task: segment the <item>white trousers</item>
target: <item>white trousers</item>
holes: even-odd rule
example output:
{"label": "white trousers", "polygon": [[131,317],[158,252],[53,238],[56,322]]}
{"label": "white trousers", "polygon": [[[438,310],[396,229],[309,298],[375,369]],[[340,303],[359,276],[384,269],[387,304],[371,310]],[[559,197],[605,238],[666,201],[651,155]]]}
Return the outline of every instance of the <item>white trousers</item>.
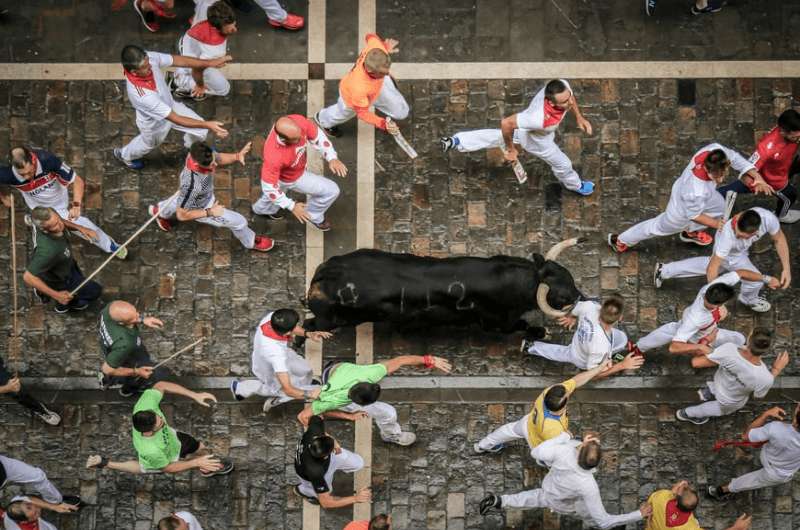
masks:
{"label": "white trousers", "polygon": [[528,441],[528,420],[530,415],[529,414],[516,421],[506,424],[491,432],[478,442],[479,449],[488,450],[498,445],[521,439]]}
{"label": "white trousers", "polygon": [[340,410],[351,413],[361,411],[366,412],[374,421],[380,432],[383,439],[389,438],[400,434],[402,430],[397,420],[397,413],[395,408],[391,405],[387,403],[378,401],[370,405],[363,406],[352,403],[337,410]]}
{"label": "white trousers", "polygon": [[[332,490],[332,482],[334,474],[337,470],[348,473],[354,473],[364,467],[364,461],[362,457],[357,454],[346,449],[342,448],[340,454],[332,453],[329,466],[325,476],[325,481],[328,486],[329,492]],[[300,478],[299,490],[305,496],[317,498],[318,496],[312,484],[304,479]]]}
{"label": "white trousers", "polygon": [[[408,117],[410,109],[408,104],[391,77],[387,75],[384,79],[383,85],[379,94],[374,103],[374,107],[395,120],[402,120]],[[320,125],[325,128],[330,128],[346,122],[353,118],[357,114],[344,101],[340,95],[337,103],[323,109],[318,113],[318,117]]]}
{"label": "white trousers", "polygon": [[287,17],[287,13],[281,6],[277,0],[254,0],[256,4],[264,10],[269,19],[278,22],[283,22]]}
{"label": "white trousers", "polygon": [[[174,128],[184,132],[184,145],[187,149],[194,143],[205,140],[208,134],[207,129],[191,128],[182,127],[166,119],[154,127],[144,127],[137,121],[140,133],[121,149],[121,157],[128,162],[139,159],[158,147],[165,139],[170,130]],[[172,109],[176,114],[202,121],[205,120],[184,104],[176,101],[173,105]]]}
{"label": "white trousers", "polygon": [[[284,403],[296,399],[289,396],[284,393],[277,378],[271,381],[263,379],[261,374],[254,373],[260,379],[239,381],[237,388],[237,394],[245,398],[251,397],[253,395],[258,395],[266,397],[275,397],[279,398],[279,403]],[[312,384],[313,375],[313,371],[308,361],[293,351],[289,351],[287,355],[287,367],[291,385],[302,390],[313,390],[320,387]]]}
{"label": "white trousers", "polygon": [[[76,219],[72,220],[73,223],[89,229],[95,231],[97,235],[97,240],[90,240],[77,231],[70,231],[70,233],[90,242],[105,252],[110,253],[112,250],[113,239],[89,219],[83,216],[81,216]],[[69,209],[65,207],[56,209],[55,210],[62,218],[69,219]]]}
{"label": "white trousers", "polygon": [[712,400],[693,406],[685,408],[684,413],[689,417],[697,419],[715,417],[719,417],[733,413],[742,408],[747,402],[747,400],[734,404],[723,404],[716,400]]}
{"label": "white trousers", "polygon": [[[663,264],[661,275],[663,279],[705,276],[711,257],[696,257]],[[751,261],[748,255],[742,254],[730,257],[722,262],[720,272],[734,271],[742,269],[759,273],[760,272]],[[739,300],[748,305],[755,303],[763,286],[763,282],[755,282],[742,280]]]}
{"label": "white trousers", "polygon": [[[667,345],[671,342],[679,326],[678,322],[672,322],[663,325],[641,338],[637,343],[637,347],[643,352]],[[722,329],[718,329],[716,340],[710,346],[715,348],[726,343],[734,343],[738,346],[743,346],[746,342],[745,336],[739,332]]]}
{"label": "white trousers", "polygon": [[63,501],[63,496],[55,486],[47,479],[46,475],[42,469],[35,467],[18,460],[0,455],[0,461],[6,473],[6,482],[0,485],[0,489],[7,484],[14,484],[21,485],[27,488],[31,488],[41,495],[42,499],[50,503],[59,504]]}
{"label": "white trousers", "polygon": [[[318,224],[324,221],[326,211],[327,211],[340,194],[339,186],[332,180],[306,170],[295,182],[286,183],[279,180],[279,186],[282,192],[293,191],[306,195],[307,199],[306,210],[312,222]],[[263,193],[256,203],[251,206],[254,213],[262,215],[274,214],[280,210],[279,206],[269,198],[267,194]]]}
{"label": "white trousers", "polygon": [[[677,234],[683,231],[695,231],[704,230],[708,228],[687,218],[679,221],[668,217],[664,212],[653,218],[639,223],[619,234],[618,240],[629,246],[635,245],[644,240],[659,236],[665,236]],[[724,198],[718,193],[714,193],[704,210],[704,214],[717,218],[723,216],[725,205]]]}
{"label": "white trousers", "polygon": [[[555,143],[555,133],[551,132],[543,135],[533,134],[523,129],[515,129],[513,136],[514,143],[520,145],[524,150],[540,159],[549,165],[554,175],[567,189],[575,191],[581,188],[581,179],[575,171],[569,158]],[[454,135],[458,140],[457,150],[461,152],[470,152],[482,149],[493,148],[500,148],[505,145],[500,129],[482,129],[470,131],[460,132]]]}
{"label": "white trousers", "polygon": [[733,479],[730,483],[728,487],[731,492],[735,493],[780,485],[791,481],[794,476],[783,477],[772,472],[766,468],[762,468]]}
{"label": "white trousers", "polygon": [[[589,366],[576,350],[573,337],[573,341],[568,345],[562,345],[539,341],[535,341],[532,346],[527,350],[529,354],[540,356],[549,360],[560,362],[568,362],[583,370],[590,369],[596,367],[599,363]],[[612,354],[621,351],[626,347],[628,339],[624,332],[616,328],[612,328]],[[603,360],[598,357],[601,362]]]}
{"label": "white trousers", "polygon": [[[230,84],[220,69],[208,67],[203,70],[203,80],[207,95],[216,96],[225,96],[229,94],[230,90]],[[192,74],[192,70],[188,68],[180,68],[175,71],[174,79],[175,84],[180,90],[191,91],[196,87],[196,82]]]}
{"label": "white trousers", "polygon": [[[245,248],[252,249],[255,244],[255,233],[249,227],[247,221],[242,215],[237,212],[224,208],[222,216],[216,217],[206,217],[195,219],[195,222],[206,224],[216,227],[221,227],[228,228],[233,234],[242,244]],[[163,218],[172,220],[176,219],[177,204],[176,200],[165,199],[158,204],[159,212],[159,216]],[[211,207],[214,202],[213,196],[207,207]]]}

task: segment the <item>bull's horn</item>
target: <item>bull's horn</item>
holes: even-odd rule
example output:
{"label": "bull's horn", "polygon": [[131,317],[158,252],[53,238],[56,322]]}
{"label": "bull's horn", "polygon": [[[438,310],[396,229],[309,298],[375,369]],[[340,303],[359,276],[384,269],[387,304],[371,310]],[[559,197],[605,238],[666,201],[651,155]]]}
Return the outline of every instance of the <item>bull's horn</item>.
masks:
{"label": "bull's horn", "polygon": [[576,245],[584,242],[587,238],[580,237],[576,237],[562,241],[554,245],[547,253],[545,257],[545,260],[555,261],[558,257],[561,252],[565,249]]}
{"label": "bull's horn", "polygon": [[547,316],[554,319],[566,316],[569,312],[557,310],[550,306],[546,299],[550,289],[548,285],[543,282],[541,282],[538,287],[536,296],[539,309]]}

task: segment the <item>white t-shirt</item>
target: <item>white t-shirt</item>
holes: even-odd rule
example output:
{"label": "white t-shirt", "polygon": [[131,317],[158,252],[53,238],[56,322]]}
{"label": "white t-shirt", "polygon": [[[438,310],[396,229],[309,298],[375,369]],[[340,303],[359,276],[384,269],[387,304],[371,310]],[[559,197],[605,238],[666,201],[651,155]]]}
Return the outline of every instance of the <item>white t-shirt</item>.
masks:
{"label": "white t-shirt", "polygon": [[189,512],[181,511],[174,514],[185,522],[186,522],[190,530],[203,530],[199,522],[195,516]]}
{"label": "white t-shirt", "polygon": [[723,150],[730,161],[733,168],[739,175],[755,167],[741,155],[735,151],[717,143],[713,143],[705,146],[696,152],[680,176],[673,185],[668,205],[664,215],[674,224],[687,223],[705,212],[713,195],[717,194],[715,181],[711,180],[705,180],[694,174],[698,164],[696,160],[705,152],[719,149]]}
{"label": "white t-shirt", "polygon": [[[519,129],[523,129],[529,132],[537,133],[548,133],[556,130],[566,114],[566,111],[557,116],[547,112],[545,106],[545,87],[542,87],[525,110],[517,114],[517,125]],[[569,83],[563,79],[559,80],[565,84],[568,91],[572,93]]]}
{"label": "white t-shirt", "polygon": [[719,365],[713,379],[709,385],[717,401],[725,405],[744,404],[748,399],[751,392],[757,398],[764,397],[772,386],[774,379],[771,372],[763,362],[758,365],[754,365],[742,356],[738,346],[733,343],[726,343],[717,348],[707,356],[709,360],[713,361]]}
{"label": "white t-shirt", "polygon": [[778,219],[772,212],[760,207],[751,208],[758,213],[761,219],[761,224],[758,230],[752,237],[746,238],[740,238],[736,236],[733,226],[733,219],[729,220],[717,235],[714,245],[713,254],[725,260],[733,260],[743,255],[747,254],[750,247],[768,233],[773,236],[778,234],[780,230],[780,223]]}
{"label": "white t-shirt", "polygon": [[572,349],[584,362],[587,369],[591,369],[599,365],[611,356],[612,350],[612,335],[604,330],[599,320],[601,305],[593,301],[581,301],[576,304],[571,313],[578,318],[572,341]]}
{"label": "white t-shirt", "polygon": [[254,374],[274,395],[278,395],[282,388],[277,378],[276,373],[288,373],[293,385],[304,384],[311,381],[312,370],[307,361],[295,353],[289,346],[289,339],[275,338],[275,334],[270,325],[271,311],[260,321],[254,335],[253,345],[252,369]]}
{"label": "white t-shirt", "polygon": [[738,273],[732,271],[719,276],[700,290],[693,303],[685,310],[679,323],[678,329],[673,337],[673,341],[692,343],[696,343],[703,337],[707,336],[715,330],[717,323],[720,319],[720,313],[719,309],[709,310],[705,307],[704,298],[706,292],[710,286],[719,283],[724,283],[732,286],[737,284],[740,280]]}
{"label": "white t-shirt", "polygon": [[773,421],[759,428],[751,430],[748,437],[751,442],[767,442],[761,449],[760,457],[762,465],[781,477],[790,477],[800,469],[800,433],[789,423]]}
{"label": "white t-shirt", "polygon": [[172,111],[174,101],[161,69],[171,66],[173,61],[171,55],[148,51],[147,53],[156,85],[156,91],[134,85],[131,81],[126,78],[127,97],[136,111],[136,121],[140,129],[152,129],[160,125]]}

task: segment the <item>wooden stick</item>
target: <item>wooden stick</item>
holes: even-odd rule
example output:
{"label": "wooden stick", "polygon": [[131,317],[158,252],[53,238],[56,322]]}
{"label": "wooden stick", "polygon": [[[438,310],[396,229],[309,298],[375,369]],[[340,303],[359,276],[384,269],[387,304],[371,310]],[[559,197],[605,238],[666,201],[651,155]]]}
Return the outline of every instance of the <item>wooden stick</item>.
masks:
{"label": "wooden stick", "polygon": [[[86,278],[84,280],[80,285],[70,292],[70,296],[75,296],[77,292],[93,278],[115,257],[118,252],[124,248],[149,226],[158,216],[158,212],[157,212],[132,235],[115,251],[91,274]],[[177,196],[179,192],[177,192],[167,200],[170,201],[174,200]]]}
{"label": "wooden stick", "polygon": [[16,241],[15,218],[15,199],[12,192],[9,196],[11,201],[10,210],[11,251],[11,265],[13,317],[12,322],[12,334],[10,348],[10,357],[12,361],[19,362],[18,333],[18,285],[16,263]]}
{"label": "wooden stick", "polygon": [[[414,149],[410,144],[404,137],[398,129],[397,133],[391,134],[396,142],[411,159],[415,159],[419,156]],[[387,123],[394,123],[391,118],[387,117],[386,119]]]}
{"label": "wooden stick", "polygon": [[206,340],[206,337],[201,337],[201,338],[189,345],[183,348],[172,355],[166,359],[160,362],[153,367],[154,370],[160,367],[181,354],[189,350],[194,347],[198,344]]}

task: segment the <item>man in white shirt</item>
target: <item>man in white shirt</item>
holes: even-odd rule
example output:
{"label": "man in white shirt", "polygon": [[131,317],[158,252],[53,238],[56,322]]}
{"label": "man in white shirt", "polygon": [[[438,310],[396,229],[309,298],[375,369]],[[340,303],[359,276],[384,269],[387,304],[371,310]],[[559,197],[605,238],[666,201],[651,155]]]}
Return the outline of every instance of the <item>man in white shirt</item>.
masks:
{"label": "man in white shirt", "polygon": [[613,294],[605,298],[602,304],[592,301],[582,301],[577,303],[568,315],[558,319],[558,323],[568,329],[577,328],[569,345],[561,345],[538,341],[523,340],[521,350],[530,354],[540,356],[553,361],[571,363],[583,370],[594,369],[606,360],[610,360],[614,354],[627,348],[629,353],[621,362],[616,363],[613,367],[597,376],[599,378],[607,377],[623,370],[639,369],[645,361],[641,355],[637,355],[625,334],[614,326],[623,316],[624,301],[620,295]]}
{"label": "man in white shirt", "polygon": [[602,451],[599,438],[592,434],[588,434],[583,438],[583,442],[573,439],[565,432],[540,444],[531,452],[534,458],[548,467],[549,471],[542,482],[541,488],[508,495],[497,496],[491,493],[480,502],[479,512],[484,515],[493,509],[498,510],[502,508],[520,508],[524,509],[547,508],[559,514],[576,516],[591,526],[607,529],[639,521],[652,514],[652,507],[646,502],[641,505],[639,509],[626,514],[610,515],[605,510],[597,483],[593,475],[602,458]]}
{"label": "man in white shirt", "polygon": [[704,368],[717,367],[714,378],[697,392],[703,404],[676,410],[676,418],[681,421],[686,421],[699,425],[706,423],[711,418],[730,414],[745,406],[752,392],[756,398],[763,398],[771,388],[775,380],[789,362],[789,354],[785,351],[779,355],[770,370],[761,360],[762,355],[770,351],[772,340],[772,334],[767,328],[757,327],[751,332],[746,346],[739,347],[732,343],[723,344],[710,354],[693,357],[691,363],[693,368]]}
{"label": "man in white shirt", "polygon": [[[196,5],[195,14],[192,20],[192,26],[177,43],[180,55],[200,59],[216,59],[227,55],[227,38],[238,31],[236,18],[232,8],[227,2],[216,0],[199,0]],[[230,84],[220,68],[177,68],[170,84],[176,97],[191,98],[199,102],[209,96],[226,96],[230,91]]]}
{"label": "man in white shirt", "polygon": [[188,511],[179,511],[161,519],[158,524],[157,530],[203,530],[202,527],[196,517]]}
{"label": "man in white shirt", "polygon": [[162,69],[171,66],[193,68],[220,68],[233,59],[227,55],[219,58],[206,60],[146,51],[136,45],[127,45],[122,49],[121,60],[126,80],[127,97],[136,111],[136,123],[140,133],[122,148],[114,148],[114,156],[129,169],[139,170],[143,168],[144,164],[141,158],[159,146],[173,127],[184,132],[184,145],[187,149],[195,142],[204,141],[209,130],[221,139],[227,137],[228,133],[222,126],[222,122],[204,120],[191,109],[182,103],[174,101]]}
{"label": "man in white shirt", "polygon": [[252,369],[257,380],[233,380],[230,387],[235,399],[240,401],[254,395],[267,397],[263,407],[265,413],[277,405],[298,399],[312,400],[316,398],[320,391],[320,382],[313,380],[313,371],[307,360],[299,355],[288,344],[295,336],[304,337],[314,341],[330,338],[331,334],[323,331],[307,332],[299,324],[299,315],[295,310],[283,308],[268,313],[259,323],[254,336],[253,343]]}
{"label": "man in white shirt", "polygon": [[[718,233],[711,257],[696,257],[664,264],[657,262],[654,274],[654,283],[657,288],[661,287],[663,280],[706,275],[710,281],[716,278],[722,270],[742,270],[751,271],[755,277],[755,281],[743,278],[739,300],[756,312],[767,312],[772,305],[758,293],[765,284],[772,289],[780,288],[787,289],[791,282],[791,267],[787,240],[781,229],[779,219],[771,212],[761,207],[754,207],[732,217]],[[762,238],[766,234],[770,234],[781,262],[782,268],[780,279],[765,274],[761,274],[749,258],[749,249],[754,243]]]}
{"label": "man in white shirt", "polygon": [[[76,511],[84,505],[79,496],[64,495],[48,480],[47,476],[43,470],[16,459],[0,455],[0,490],[8,485],[17,485],[22,487],[24,491],[36,491],[41,499],[53,505],[61,506],[62,511]],[[68,510],[69,505],[76,508],[73,510]]]}
{"label": "man in white shirt", "polygon": [[45,501],[38,497],[34,496],[23,496],[15,496],[8,505],[5,510],[0,509],[0,521],[4,530],[57,530],[57,527],[45,520],[41,519],[42,510],[45,509],[59,513],[73,513],[78,510],[77,506],[66,504],[65,503],[55,504]]}
{"label": "man in white shirt", "polygon": [[708,247],[713,241],[713,237],[704,231],[708,227],[718,230],[725,207],[725,201],[715,188],[725,180],[728,169],[732,166],[739,175],[746,173],[757,181],[763,181],[752,163],[735,151],[717,143],[712,143],[700,149],[693,157],[673,186],[666,211],[651,219],[639,223],[619,234],[608,234],[608,245],[616,252],[625,252],[631,247],[649,238],[679,234],[682,241]]}
{"label": "man in white shirt", "polygon": [[709,355],[714,348],[726,343],[732,343],[742,347],[747,340],[741,333],[718,328],[718,323],[728,317],[728,311],[724,304],[731,300],[736,294],[734,287],[748,271],[730,271],[701,288],[693,303],[685,309],[679,321],[665,324],[640,339],[635,346],[639,351],[644,352],[669,344],[669,352],[676,354],[699,355]]}
{"label": "man in white shirt", "polygon": [[563,79],[556,79],[548,82],[534,97],[530,104],[524,111],[504,118],[501,123],[501,129],[485,129],[460,132],[451,137],[444,137],[440,139],[444,152],[455,149],[461,152],[469,152],[490,148],[504,148],[505,159],[509,162],[516,162],[518,155],[517,144],[527,151],[550,165],[554,175],[569,190],[585,196],[593,193],[594,185],[591,181],[583,181],[575,171],[569,158],[555,143],[555,132],[569,109],[574,111],[579,128],[588,135],[592,135],[592,126],[583,116],[568,82]]}
{"label": "man in white shirt", "polygon": [[764,442],[760,454],[762,468],[733,479],[726,485],[708,487],[708,492],[711,497],[718,500],[727,500],[734,493],[779,485],[791,481],[794,475],[800,468],[800,404],[795,409],[791,425],[783,421],[786,414],[780,407],[774,407],[768,410],[751,423],[743,437],[748,442]]}

